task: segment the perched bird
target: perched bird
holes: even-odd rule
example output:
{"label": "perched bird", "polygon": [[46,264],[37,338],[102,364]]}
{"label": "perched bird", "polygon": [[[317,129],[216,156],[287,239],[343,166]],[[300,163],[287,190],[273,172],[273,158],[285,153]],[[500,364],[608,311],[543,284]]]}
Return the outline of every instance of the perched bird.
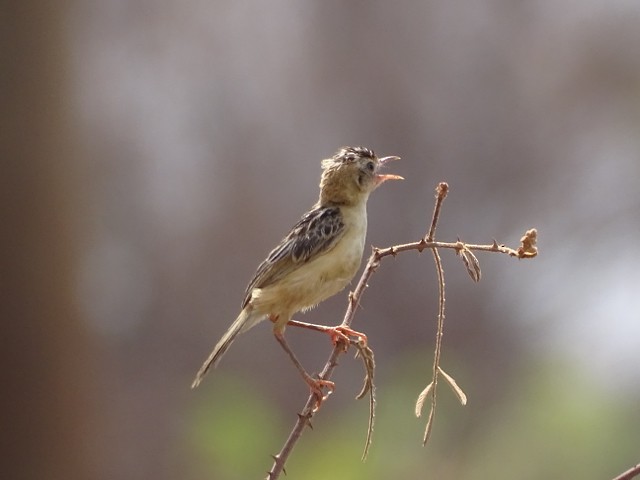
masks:
{"label": "perched bird", "polygon": [[[307,310],[342,290],[353,278],[361,263],[367,228],[366,204],[370,193],[387,180],[403,178],[396,175],[378,173],[387,162],[400,158],[391,156],[378,159],[372,150],[361,147],[343,147],[333,157],[323,160],[319,200],[300,220],[259,266],[253,278],[246,289],[241,312],[217,344],[198,372],[191,388],[197,387],[208,370],[216,365],[238,335],[248,330],[267,317],[273,322],[273,333],[317,398],[317,407],[323,401],[322,387],[333,389],[333,383],[311,377],[297,359],[284,337],[285,328],[296,312]],[[329,333],[335,339],[346,334],[358,333],[347,329],[301,324]]]}

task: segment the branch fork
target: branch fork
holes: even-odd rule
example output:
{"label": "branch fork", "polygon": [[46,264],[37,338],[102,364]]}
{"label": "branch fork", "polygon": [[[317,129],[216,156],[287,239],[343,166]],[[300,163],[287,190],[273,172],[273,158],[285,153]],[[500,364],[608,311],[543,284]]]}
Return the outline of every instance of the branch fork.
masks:
{"label": "branch fork", "polygon": [[[481,271],[479,262],[473,251],[480,251],[500,253],[521,259],[529,259],[537,256],[537,231],[533,229],[527,230],[520,240],[520,247],[514,249],[498,244],[495,240],[490,244],[481,245],[464,243],[459,239],[455,242],[435,242],[435,234],[444,200],[449,192],[448,183],[440,182],[436,189],[436,198],[429,229],[423,238],[415,242],[382,248],[374,247],[355,289],[349,293],[347,309],[342,322],[338,328],[353,332],[351,325],[363,294],[373,273],[379,268],[382,259],[389,256],[395,257],[401,253],[412,250],[420,252],[426,249],[432,250],[438,278],[439,292],[436,339],[433,359],[431,380],[418,396],[415,408],[416,417],[421,416],[428,398],[430,407],[423,437],[423,445],[428,442],[435,417],[438,379],[442,377],[451,388],[462,405],[467,404],[467,396],[452,376],[445,372],[440,364],[445,313],[445,289],[444,274],[439,249],[452,249],[461,260],[473,281],[478,282],[481,278]],[[360,399],[369,396],[369,421],[362,460],[366,458],[371,443],[375,414],[375,391],[374,376],[375,364],[373,352],[363,337],[346,336],[337,341],[318,378],[328,381],[337,365],[337,359],[352,345],[356,350],[356,354],[363,362],[365,370],[365,377],[362,389],[356,398]],[[305,427],[312,428],[311,421],[316,412],[315,406],[316,400],[315,395],[310,395],[298,416],[293,428],[279,453],[272,456],[274,462],[265,480],[276,480],[284,470],[284,466],[295,445],[300,438]]]}

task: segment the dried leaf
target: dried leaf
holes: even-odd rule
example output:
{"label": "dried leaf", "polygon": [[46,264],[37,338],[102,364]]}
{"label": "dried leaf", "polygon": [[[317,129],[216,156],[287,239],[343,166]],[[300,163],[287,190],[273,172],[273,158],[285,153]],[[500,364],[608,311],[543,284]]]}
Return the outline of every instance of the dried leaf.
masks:
{"label": "dried leaf", "polygon": [[373,386],[375,363],[373,352],[364,342],[359,342],[355,344],[356,348],[356,357],[362,358],[365,369],[365,378],[362,389],[355,399],[361,399],[371,390]]}
{"label": "dried leaf", "polygon": [[372,441],[372,437],[375,415],[375,409],[376,401],[375,394],[374,375],[375,363],[373,351],[362,338],[357,341],[353,343],[357,350],[356,355],[362,358],[366,372],[363,386],[361,391],[356,397],[356,399],[361,399],[369,392],[369,417],[368,426],[364,449],[361,461],[365,461]]}
{"label": "dried leaf", "polygon": [[435,406],[436,405],[432,404],[427,422],[425,429],[425,432],[423,438],[423,445],[424,447],[427,443],[430,437],[432,429],[433,422],[435,414]]}
{"label": "dried leaf", "polygon": [[372,443],[372,437],[374,424],[376,399],[375,396],[375,385],[371,384],[369,400],[369,417],[367,433],[364,450],[361,458],[362,462],[366,460],[370,447]]}
{"label": "dried leaf", "polygon": [[474,282],[479,282],[481,278],[481,271],[479,262],[477,258],[472,251],[465,246],[463,246],[458,252],[462,259],[467,271]]}
{"label": "dried leaf", "polygon": [[438,370],[439,372],[447,382],[457,396],[460,402],[464,406],[467,402],[467,396],[452,377],[445,372],[442,368],[438,366]]}
{"label": "dried leaf", "polygon": [[428,396],[433,388],[433,381],[428,384],[426,388],[420,393],[417,399],[415,409],[415,414],[417,418],[421,417],[425,401]]}
{"label": "dried leaf", "polygon": [[525,232],[525,235],[520,239],[521,245],[517,251],[518,258],[532,258],[538,255],[537,242],[537,230],[534,228]]}

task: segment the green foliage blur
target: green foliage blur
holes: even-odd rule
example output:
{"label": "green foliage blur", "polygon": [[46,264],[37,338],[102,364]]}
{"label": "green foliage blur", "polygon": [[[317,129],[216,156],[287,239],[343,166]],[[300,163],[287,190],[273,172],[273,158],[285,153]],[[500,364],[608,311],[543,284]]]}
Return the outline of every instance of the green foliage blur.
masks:
{"label": "green foliage blur", "polygon": [[[338,411],[332,397],[314,418],[312,430],[307,429],[296,446],[286,466],[288,477],[309,480],[341,479],[362,480],[386,480],[390,478],[420,479],[424,478],[479,480],[505,478],[531,479],[572,478],[588,479],[611,478],[634,461],[638,446],[634,441],[640,411],[634,403],[612,402],[612,398],[621,398],[605,394],[599,385],[587,383],[579,374],[569,372],[561,360],[529,365],[515,377],[509,388],[495,396],[501,400],[489,408],[477,409],[473,399],[478,390],[491,387],[470,382],[468,406],[462,407],[444,382],[439,383],[437,412],[432,438],[425,448],[421,444],[425,418],[415,418],[413,411],[416,396],[427,381],[429,366],[414,356],[396,364],[377,385],[377,408],[373,444],[367,461],[361,462],[367,423],[367,401],[353,401]],[[295,411],[284,415],[273,405],[263,400],[251,385],[226,377],[216,379],[216,396],[206,395],[192,418],[190,436],[200,464],[207,467],[202,476],[222,480],[258,478],[272,465],[268,454],[278,452],[295,420]],[[464,365],[455,364],[459,374],[452,373],[458,380],[465,377]],[[338,384],[338,391],[349,388]]]}

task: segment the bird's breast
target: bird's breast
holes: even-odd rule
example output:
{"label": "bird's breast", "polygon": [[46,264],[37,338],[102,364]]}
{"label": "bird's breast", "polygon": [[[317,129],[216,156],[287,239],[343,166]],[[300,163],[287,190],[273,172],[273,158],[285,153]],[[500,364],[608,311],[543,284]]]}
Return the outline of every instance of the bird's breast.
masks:
{"label": "bird's breast", "polygon": [[343,213],[346,230],[343,236],[331,250],[315,258],[292,272],[280,281],[253,294],[255,301],[271,313],[276,309],[293,313],[310,308],[341,291],[352,279],[360,267],[366,235],[366,212],[352,212],[348,211]]}

